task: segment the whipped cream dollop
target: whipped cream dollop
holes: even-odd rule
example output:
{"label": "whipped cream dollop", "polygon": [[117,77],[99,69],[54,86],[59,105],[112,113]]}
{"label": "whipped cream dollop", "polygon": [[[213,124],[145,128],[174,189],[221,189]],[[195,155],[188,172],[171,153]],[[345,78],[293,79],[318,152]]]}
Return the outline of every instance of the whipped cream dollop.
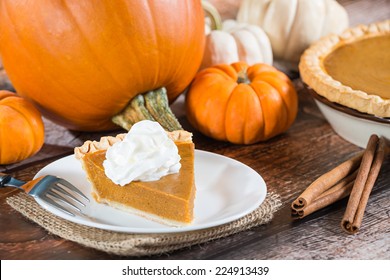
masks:
{"label": "whipped cream dollop", "polygon": [[168,136],[166,132],[159,123],[147,120],[143,120],[133,125],[122,141],[116,143],[109,148],[106,153],[106,158],[103,164],[106,176],[112,180],[113,182],[122,186],[133,181],[155,181],[166,175],[179,172],[181,167],[180,160],[181,159],[176,145]]}

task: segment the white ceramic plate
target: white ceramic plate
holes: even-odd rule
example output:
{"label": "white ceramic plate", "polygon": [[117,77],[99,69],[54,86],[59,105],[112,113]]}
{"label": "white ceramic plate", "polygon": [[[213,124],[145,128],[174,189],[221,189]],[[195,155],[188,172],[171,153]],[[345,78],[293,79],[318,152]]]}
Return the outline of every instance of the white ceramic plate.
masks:
{"label": "white ceramic plate", "polygon": [[165,233],[190,231],[208,228],[230,222],[240,218],[256,209],[264,200],[267,192],[266,185],[262,177],[255,171],[246,165],[240,162],[227,157],[204,151],[195,150],[195,180],[197,188],[194,211],[195,219],[191,225],[182,227],[169,227],[123,211],[115,209],[106,205],[96,203],[90,196],[91,187],[79,162],[73,155],[62,158],[48,165],[38,172],[35,177],[49,174],[64,178],[76,186],[90,198],[91,202],[83,211],[85,215],[76,214],[75,218],[58,210],[41,200],[37,199],[38,203],[50,212],[67,220],[84,225],[113,231],[133,233]]}

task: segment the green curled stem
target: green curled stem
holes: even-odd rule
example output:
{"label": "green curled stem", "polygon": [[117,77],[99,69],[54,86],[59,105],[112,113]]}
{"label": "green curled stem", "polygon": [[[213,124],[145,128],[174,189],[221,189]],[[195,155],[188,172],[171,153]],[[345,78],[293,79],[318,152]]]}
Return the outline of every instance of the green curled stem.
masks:
{"label": "green curled stem", "polygon": [[205,17],[210,19],[211,21],[211,30],[222,30],[222,20],[220,15],[218,11],[210,2],[204,0],[202,1],[202,5],[205,15]]}
{"label": "green curled stem", "polygon": [[166,88],[160,88],[143,94],[140,94],[133,98],[123,110],[118,114],[112,117],[113,122],[128,131],[136,122],[143,120],[150,120],[158,122],[167,131],[181,130],[182,127],[170,108]]}

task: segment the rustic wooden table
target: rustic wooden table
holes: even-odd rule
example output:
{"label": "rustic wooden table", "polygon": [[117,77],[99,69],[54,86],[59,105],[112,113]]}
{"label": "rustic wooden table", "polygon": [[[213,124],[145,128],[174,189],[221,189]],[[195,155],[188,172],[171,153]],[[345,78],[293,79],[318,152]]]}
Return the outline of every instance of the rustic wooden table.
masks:
{"label": "rustic wooden table", "polygon": [[[268,190],[281,196],[283,206],[276,214],[272,222],[232,236],[163,255],[150,257],[150,259],[390,259],[390,159],[386,159],[370,198],[361,230],[357,235],[346,235],[339,226],[346,204],[345,199],[330,206],[300,221],[293,221],[290,216],[290,203],[317,177],[362,149],[345,141],[336,134],[323,117],[304,88],[300,79],[296,78],[294,82],[299,93],[299,114],[293,126],[285,133],[267,142],[249,146],[234,145],[215,141],[194,132],[194,138],[197,148],[224,155],[239,160],[259,172],[267,183]],[[119,257],[87,248],[50,234],[15,211],[6,202],[6,198],[15,194],[18,190],[7,188],[0,190],[0,259],[118,259]],[[41,151],[32,158],[17,164],[0,167],[0,172],[6,172],[22,180],[30,180],[42,167],[55,160],[72,153],[73,147],[88,139],[98,139],[100,134],[71,132],[46,120],[46,141]],[[344,1],[338,1],[347,8],[352,25],[382,20],[390,17],[390,0],[362,1]],[[223,1],[213,0],[219,9],[223,10],[225,17],[233,17],[237,10],[238,0]],[[180,102],[173,106],[186,130],[193,130],[186,121]]]}

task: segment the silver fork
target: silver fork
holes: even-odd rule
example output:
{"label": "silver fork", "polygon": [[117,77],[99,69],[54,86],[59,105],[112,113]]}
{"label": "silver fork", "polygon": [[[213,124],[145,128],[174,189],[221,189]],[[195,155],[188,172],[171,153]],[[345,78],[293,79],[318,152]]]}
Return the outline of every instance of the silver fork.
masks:
{"label": "silver fork", "polygon": [[89,199],[78,189],[66,180],[50,175],[40,177],[28,182],[24,182],[16,179],[7,174],[0,173],[0,188],[5,187],[13,187],[24,190],[28,194],[34,197],[37,197],[51,205],[57,209],[71,216],[75,216],[76,215],[67,209],[72,209],[78,212],[82,213],[81,208],[86,206],[86,203],[89,203]]}

